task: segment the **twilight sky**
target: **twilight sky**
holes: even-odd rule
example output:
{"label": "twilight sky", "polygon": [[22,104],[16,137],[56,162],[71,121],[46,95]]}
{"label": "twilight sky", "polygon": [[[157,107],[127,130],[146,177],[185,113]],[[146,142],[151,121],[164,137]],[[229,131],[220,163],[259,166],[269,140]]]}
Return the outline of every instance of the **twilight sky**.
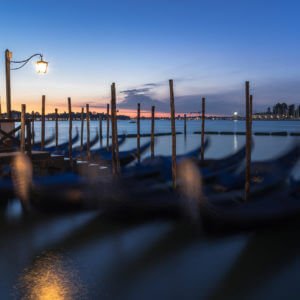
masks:
{"label": "twilight sky", "polygon": [[35,73],[33,61],[21,70],[12,71],[12,108],[20,110],[21,103],[27,103],[27,110],[40,110],[41,95],[45,93],[48,113],[58,107],[59,111],[66,110],[68,96],[72,97],[73,109],[78,112],[81,106],[90,103],[91,111],[103,111],[110,98],[110,84],[115,81],[118,93],[118,106],[124,114],[136,109],[136,104],[140,101],[142,110],[147,110],[154,104],[160,112],[169,112],[169,98],[168,79],[174,79],[175,97],[175,108],[177,113],[195,112],[201,110],[201,97],[207,97],[207,113],[231,114],[235,111],[244,112],[244,81],[249,79],[254,96],[254,113],[278,101],[300,104],[300,25],[299,14],[300,4],[297,0],[275,1],[247,1],[215,0],[207,1],[123,0],[107,1],[85,0],[35,1],[11,0],[1,3],[0,16],[0,36],[2,56],[0,63],[0,93],[2,106],[5,111],[4,51],[8,47],[13,53],[13,59],[22,60],[37,52],[43,52],[45,60],[49,60],[49,74],[42,76]]}

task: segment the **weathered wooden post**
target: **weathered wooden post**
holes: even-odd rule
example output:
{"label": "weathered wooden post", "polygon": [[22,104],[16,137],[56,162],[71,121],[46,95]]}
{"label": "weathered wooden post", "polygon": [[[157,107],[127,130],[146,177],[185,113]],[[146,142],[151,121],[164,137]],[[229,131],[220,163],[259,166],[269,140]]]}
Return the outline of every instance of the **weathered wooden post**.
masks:
{"label": "weathered wooden post", "polygon": [[117,123],[117,119],[116,104],[116,96],[115,83],[113,83],[111,87],[112,96],[112,100],[113,116],[114,126],[113,135],[116,160],[116,167],[118,176],[122,175],[121,174],[120,163],[119,151],[118,142]]}
{"label": "weathered wooden post", "polygon": [[138,103],[137,106],[137,159],[139,163],[140,161],[140,103]]}
{"label": "weathered wooden post", "polygon": [[250,132],[250,126],[249,117],[250,109],[249,111],[250,106],[249,87],[249,81],[246,81],[245,84],[246,104],[246,161],[245,180],[245,199],[246,203],[249,199],[250,185],[250,163],[251,157]]}
{"label": "weathered wooden post", "polygon": [[6,95],[7,113],[7,118],[10,119],[11,117],[11,90],[10,73],[11,70],[10,65],[12,63],[10,63],[12,56],[12,52],[11,52],[7,49],[6,48],[5,55],[5,61],[6,79]]}
{"label": "weathered wooden post", "polygon": [[187,122],[186,118],[186,114],[184,114],[184,134],[186,137],[186,122]]}
{"label": "weathered wooden post", "polygon": [[41,150],[44,151],[45,147],[45,102],[46,96],[44,95],[42,95],[42,118],[41,122],[42,120],[41,129]]}
{"label": "weathered wooden post", "polygon": [[86,104],[86,112],[87,128],[87,146],[88,160],[90,160],[90,121],[89,108],[89,104]]}
{"label": "weathered wooden post", "polygon": [[103,139],[102,126],[102,114],[99,114],[99,125],[100,139],[101,141]]}
{"label": "weathered wooden post", "polygon": [[26,138],[27,142],[27,154],[30,158],[32,153],[31,148],[31,128],[30,119],[27,119],[26,122],[27,140]]}
{"label": "weathered wooden post", "polygon": [[34,145],[35,140],[35,136],[34,125],[35,115],[33,110],[32,113],[32,123],[31,124],[32,128],[31,133],[32,131],[32,142]]}
{"label": "weathered wooden post", "polygon": [[113,97],[113,85],[111,85],[111,137],[112,135],[111,142],[112,160],[112,166],[113,176],[115,179],[116,171],[116,164],[115,147],[115,140],[114,135],[115,129],[114,114]]}
{"label": "weathered wooden post", "polygon": [[173,186],[175,189],[177,184],[176,181],[176,139],[175,120],[175,111],[174,98],[173,83],[173,79],[169,80],[170,96],[170,101],[171,117],[171,121],[172,141],[172,174],[173,182]]}
{"label": "weathered wooden post", "polygon": [[205,125],[205,98],[202,98],[202,120],[201,137],[201,160],[203,163],[204,159],[204,141]]}
{"label": "weathered wooden post", "polygon": [[26,121],[25,119],[26,115],[25,117],[26,111],[26,106],[27,105],[23,104],[21,106],[21,136],[20,147],[20,151],[24,153],[25,151],[25,129]]}
{"label": "weathered wooden post", "polygon": [[73,167],[73,163],[72,146],[72,116],[71,103],[71,99],[72,98],[68,97],[68,102],[69,118],[69,153],[70,163],[71,167]]}
{"label": "weathered wooden post", "polygon": [[59,109],[55,108],[55,143],[57,149],[58,146],[58,110]]}
{"label": "weathered wooden post", "polygon": [[155,106],[152,106],[151,124],[151,157],[154,157],[154,138],[155,122],[154,124],[155,120]]}
{"label": "weathered wooden post", "polygon": [[81,142],[80,146],[81,144],[80,148],[81,146],[81,151],[83,151],[83,142],[84,126],[84,109],[82,106],[81,115]]}
{"label": "weathered wooden post", "polygon": [[107,138],[106,149],[108,153],[109,151],[109,104],[107,104]]}
{"label": "weathered wooden post", "polygon": [[250,136],[250,146],[252,149],[252,107],[253,99],[253,95],[250,95],[250,101],[249,106],[250,104],[249,111],[249,121],[250,123],[249,122]]}

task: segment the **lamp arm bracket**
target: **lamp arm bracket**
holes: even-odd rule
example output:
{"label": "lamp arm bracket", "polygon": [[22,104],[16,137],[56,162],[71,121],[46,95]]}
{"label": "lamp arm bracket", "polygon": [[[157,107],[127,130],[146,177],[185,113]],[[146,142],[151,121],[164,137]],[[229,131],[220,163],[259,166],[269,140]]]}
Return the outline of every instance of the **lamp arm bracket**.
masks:
{"label": "lamp arm bracket", "polygon": [[43,55],[41,53],[37,53],[31,56],[27,59],[22,61],[11,61],[11,63],[19,64],[22,63],[22,65],[18,67],[14,68],[11,68],[11,70],[16,70],[20,69],[26,65],[32,58],[36,56],[40,56],[41,60],[43,59]]}

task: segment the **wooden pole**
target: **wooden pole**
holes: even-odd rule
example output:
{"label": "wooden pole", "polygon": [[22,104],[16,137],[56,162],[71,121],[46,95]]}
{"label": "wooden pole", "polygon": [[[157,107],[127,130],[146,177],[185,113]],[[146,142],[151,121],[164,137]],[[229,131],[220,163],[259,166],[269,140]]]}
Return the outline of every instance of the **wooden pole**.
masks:
{"label": "wooden pole", "polygon": [[139,163],[140,161],[140,103],[138,103],[137,106],[137,159]]}
{"label": "wooden pole", "polygon": [[100,143],[100,148],[102,148],[103,133],[102,130],[102,114],[99,114],[99,127],[100,137],[99,141]]}
{"label": "wooden pole", "polygon": [[11,117],[11,87],[10,72],[11,68],[10,67],[10,60],[12,56],[12,53],[7,49],[6,48],[5,55],[5,60],[6,78],[6,95],[7,113],[7,118],[10,119]]}
{"label": "wooden pole", "polygon": [[184,134],[186,137],[186,122],[187,122],[186,118],[186,114],[184,114]]}
{"label": "wooden pole", "polygon": [[23,104],[21,106],[21,136],[20,147],[20,151],[24,153],[25,151],[25,122],[26,106],[27,105]]}
{"label": "wooden pole", "polygon": [[70,163],[71,167],[73,167],[73,163],[72,146],[72,116],[71,103],[71,99],[72,98],[68,97],[68,102],[69,118],[69,153]]}
{"label": "wooden pole", "polygon": [[173,187],[176,188],[176,144],[176,140],[175,121],[175,112],[174,97],[173,84],[173,80],[169,80],[170,96],[170,101],[171,117],[171,121],[172,141],[172,173],[173,183]]}
{"label": "wooden pole", "polygon": [[59,109],[55,108],[55,143],[57,149],[58,146],[58,110]]}
{"label": "wooden pole", "polygon": [[84,109],[82,106],[81,115],[81,144],[80,148],[81,146],[81,152],[83,149],[83,142],[84,126]]}
{"label": "wooden pole", "polygon": [[203,163],[204,159],[204,141],[205,125],[205,98],[202,98],[202,120],[201,137],[201,160]]}
{"label": "wooden pole", "polygon": [[250,136],[250,148],[252,145],[252,107],[253,99],[253,95],[250,95],[250,101],[249,106],[250,104],[249,111],[249,121],[250,123],[249,122]]}
{"label": "wooden pole", "polygon": [[87,146],[88,160],[90,160],[90,121],[89,108],[89,104],[86,104],[86,112],[87,128]]}
{"label": "wooden pole", "polygon": [[99,114],[99,125],[100,139],[101,141],[103,139],[102,126],[102,114]]}
{"label": "wooden pole", "polygon": [[154,157],[154,138],[155,122],[155,106],[152,106],[151,124],[151,157]]}
{"label": "wooden pole", "polygon": [[113,116],[114,124],[114,130],[113,134],[115,153],[116,157],[116,161],[117,175],[119,176],[121,175],[120,162],[119,152],[118,141],[117,122],[116,102],[116,94],[115,83],[113,83],[111,87],[112,97]]}
{"label": "wooden pole", "polygon": [[27,154],[30,158],[32,153],[31,150],[31,128],[30,119],[27,119],[26,121],[27,137]]}
{"label": "wooden pole", "polygon": [[251,137],[250,136],[250,127],[249,116],[250,112],[249,110],[250,106],[249,87],[249,81],[246,81],[245,84],[246,104],[246,161],[245,180],[245,199],[246,203],[249,199],[250,183],[250,170],[251,150],[251,146],[249,142]]}
{"label": "wooden pole", "polygon": [[115,179],[116,171],[116,164],[115,147],[115,141],[114,134],[115,130],[114,113],[113,97],[113,93],[112,91],[113,89],[113,85],[111,85],[111,133],[112,137],[111,141],[112,161],[112,166],[113,176]]}
{"label": "wooden pole", "polygon": [[32,131],[32,142],[34,145],[35,140],[35,136],[34,125],[34,121],[35,115],[33,110],[32,112],[32,125],[31,123],[32,128],[31,133]]}
{"label": "wooden pole", "polygon": [[45,145],[45,102],[46,96],[44,95],[42,95],[42,116],[41,133],[41,150],[44,151]]}
{"label": "wooden pole", "polygon": [[107,138],[106,149],[108,153],[109,151],[109,104],[107,104]]}

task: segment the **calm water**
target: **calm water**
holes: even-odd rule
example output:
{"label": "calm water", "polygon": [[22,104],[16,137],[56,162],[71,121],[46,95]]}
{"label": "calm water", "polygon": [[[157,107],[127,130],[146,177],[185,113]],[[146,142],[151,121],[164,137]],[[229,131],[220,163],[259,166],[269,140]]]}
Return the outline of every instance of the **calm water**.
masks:
{"label": "calm water", "polygon": [[[31,217],[29,221],[17,218],[9,222],[1,221],[0,228],[0,299],[107,299],[298,299],[300,292],[299,279],[300,257],[299,223],[291,224],[272,230],[266,230],[233,236],[215,237],[205,237],[202,233],[184,225],[171,222],[159,222],[133,225],[117,223],[103,219],[99,212],[54,216]],[[255,147],[253,154],[255,159],[264,159],[276,156],[287,148],[298,138],[269,136],[254,136]],[[234,151],[245,143],[245,136],[217,136],[211,135],[211,146],[206,153],[206,157],[221,157]],[[177,136],[178,153],[183,153],[197,147],[200,142],[200,136],[191,133],[201,128],[199,121],[189,121],[188,126],[188,133],[186,140],[182,134]],[[254,131],[300,131],[300,122],[254,122]],[[206,130],[244,131],[244,122],[222,121],[207,121]],[[156,154],[171,154],[171,137],[157,137]],[[118,122],[119,132],[136,133],[136,124],[129,124],[127,120]],[[170,121],[156,121],[156,132],[170,132]],[[60,143],[68,139],[68,122],[60,122]],[[136,146],[136,139],[129,139],[121,149],[129,149]],[[148,133],[150,129],[150,121],[142,121],[142,132]],[[50,135],[54,122],[47,122],[47,135]],[[91,122],[92,137],[99,122]],[[183,122],[178,121],[176,125],[178,131],[183,131]],[[36,139],[39,139],[38,123],[36,122]],[[142,142],[146,142],[150,138],[142,138]],[[74,126],[79,126],[80,122],[74,122]],[[102,131],[106,132],[105,124]]]}

